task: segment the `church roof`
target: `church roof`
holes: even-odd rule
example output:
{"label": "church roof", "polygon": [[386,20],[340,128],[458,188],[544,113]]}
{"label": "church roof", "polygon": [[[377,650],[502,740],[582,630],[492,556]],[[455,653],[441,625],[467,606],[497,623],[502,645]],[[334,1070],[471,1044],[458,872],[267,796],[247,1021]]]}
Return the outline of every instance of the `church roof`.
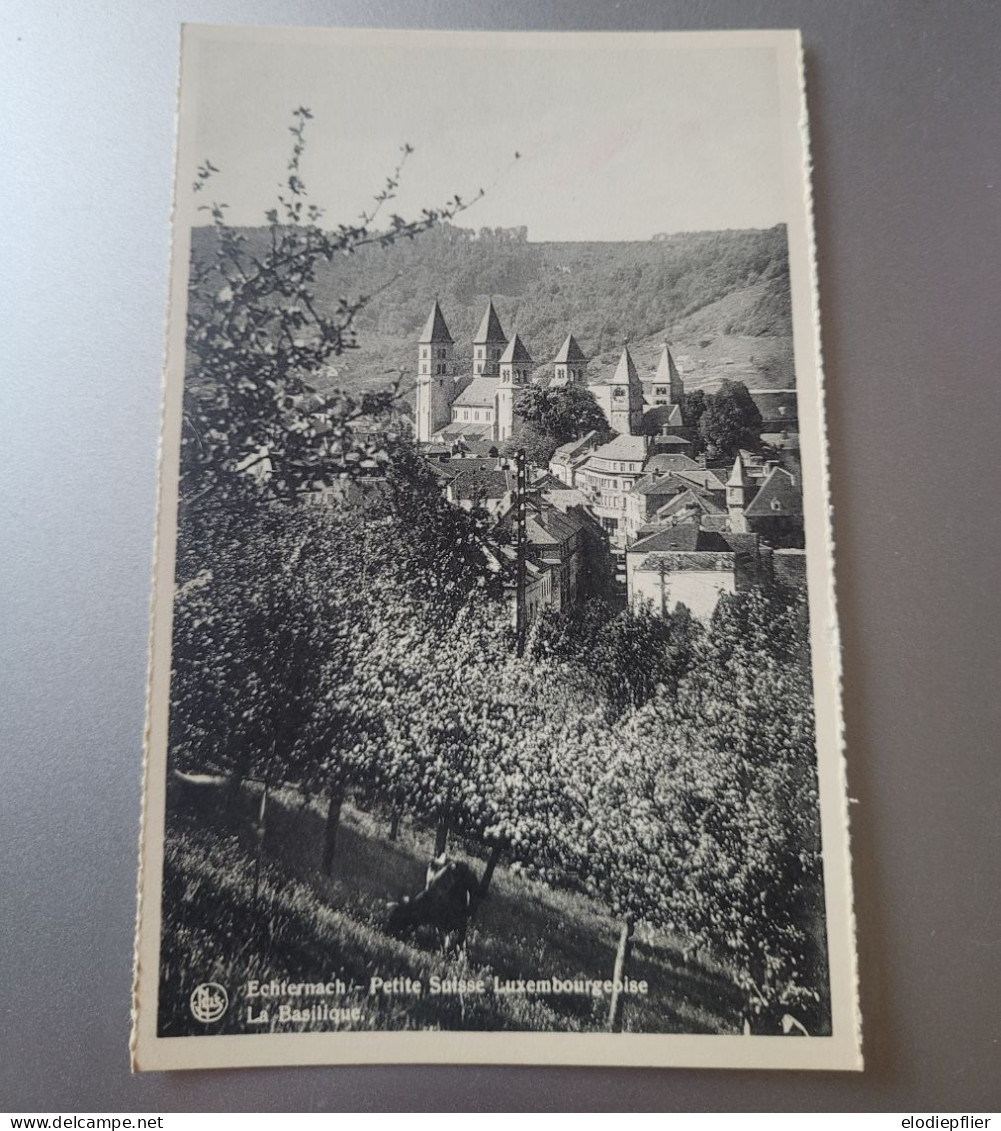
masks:
{"label": "church roof", "polygon": [[474,338],[474,344],[501,344],[506,343],[507,339],[502,328],[497,314],[492,302],[490,301],[481,321],[479,328]]}
{"label": "church roof", "polygon": [[581,362],[586,362],[586,357],[571,332],[567,337],[564,342],[554,360],[554,364]]}
{"label": "church roof", "polygon": [[679,380],[680,376],[677,369],[669,348],[665,341],[661,355],[656,368],[655,377],[655,381],[664,383]]}
{"label": "church roof", "polygon": [[510,363],[517,362],[530,364],[532,360],[518,333],[515,333],[514,337],[509,342],[500,359],[500,363]]}
{"label": "church roof", "polygon": [[446,342],[452,343],[453,339],[446,325],[439,303],[435,300],[433,308],[425,325],[419,340],[420,343]]}
{"label": "church roof", "polygon": [[485,407],[494,407],[496,394],[499,387],[499,379],[495,377],[478,376],[473,378],[469,385],[454,399],[452,406]]}
{"label": "church roof", "polygon": [[639,375],[627,345],[623,350],[613,376],[609,379],[608,384],[624,384],[641,386]]}
{"label": "church roof", "polygon": [[492,422],[464,422],[453,422],[434,434],[446,441],[461,441],[468,444],[472,442],[490,440],[494,427]]}
{"label": "church roof", "polygon": [[743,461],[739,451],[734,462],[733,468],[726,485],[729,487],[741,487],[745,485],[745,477]]}

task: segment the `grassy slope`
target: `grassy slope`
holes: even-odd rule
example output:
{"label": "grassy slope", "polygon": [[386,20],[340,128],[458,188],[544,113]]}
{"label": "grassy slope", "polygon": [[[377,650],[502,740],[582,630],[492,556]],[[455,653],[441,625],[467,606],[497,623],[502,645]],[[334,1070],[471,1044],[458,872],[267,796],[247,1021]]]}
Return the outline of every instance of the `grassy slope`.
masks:
{"label": "grassy slope", "polygon": [[[160,1022],[162,1035],[244,1031],[245,1004],[238,988],[249,979],[289,978],[313,981],[338,977],[349,984],[367,984],[370,976],[428,978],[430,974],[514,978],[585,976],[610,978],[618,926],[585,899],[531,882],[499,866],[487,902],[480,908],[464,957],[445,956],[425,937],[410,945],[388,937],[382,930],[386,900],[421,889],[431,835],[402,829],[398,842],[389,843],[383,822],[346,805],[332,877],[319,871],[323,824],[322,815],[289,793],[277,798],[269,820],[269,843],[256,907],[252,900],[254,864],[252,842],[236,832],[174,820],[169,830],[165,867],[165,920]],[[455,1029],[594,1031],[603,1028],[608,1000],[568,995],[541,997],[474,995],[464,997],[374,998],[358,992],[336,1005],[363,1004],[363,1018],[354,1029],[440,1028]],[[671,939],[639,936],[626,974],[649,982],[650,996],[626,999],[626,1031],[706,1033],[737,1030],[741,996],[723,972],[684,960]],[[220,1023],[206,1027],[191,1021],[186,1000],[195,983],[216,980],[230,989],[232,1007]],[[274,1017],[265,1029],[296,1032],[309,1024],[276,1025]]]}
{"label": "grassy slope", "polygon": [[[778,231],[691,233],[654,241],[627,243],[514,243],[463,240],[443,229],[385,250],[374,248],[318,268],[315,289],[320,306],[333,307],[341,295],[377,294],[357,320],[359,348],[336,359],[337,374],[318,379],[320,384],[356,389],[385,387],[403,370],[408,384],[414,377],[417,338],[434,295],[439,295],[462,363],[471,356],[471,340],[489,296],[493,298],[507,333],[520,332],[542,373],[550,371],[549,361],[571,329],[590,359],[589,377],[594,382],[613,370],[626,337],[642,376],[651,377],[666,333],[676,356],[689,355],[695,367],[684,375],[687,388],[713,387],[724,377],[743,380],[752,388],[787,388],[795,385],[784,232]],[[210,252],[212,232],[195,229],[193,254],[202,258]],[[249,246],[263,245],[267,234],[262,229],[246,229]]]}

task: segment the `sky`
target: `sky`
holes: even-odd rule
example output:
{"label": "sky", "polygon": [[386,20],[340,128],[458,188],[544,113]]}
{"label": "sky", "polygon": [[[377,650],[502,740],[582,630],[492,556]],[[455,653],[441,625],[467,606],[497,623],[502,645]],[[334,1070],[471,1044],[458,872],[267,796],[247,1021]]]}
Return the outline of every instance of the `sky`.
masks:
{"label": "sky", "polygon": [[[527,226],[530,240],[644,240],[659,232],[769,227],[788,219],[789,202],[784,199],[776,53],[768,47],[679,46],[679,39],[540,38],[432,36],[418,32],[361,35],[349,40],[320,31],[274,36],[210,37],[204,31],[189,39],[182,80],[186,111],[193,114],[194,154],[219,168],[203,198],[227,202],[231,224],[260,224],[275,198],[289,152],[291,111],[302,104],[312,111],[302,169],[310,200],[323,207],[328,224],[355,222],[395,166],[403,143],[413,146],[392,210],[408,219],[451,198],[485,196],[454,222],[466,228]],[[179,169],[180,192],[190,191],[195,169]]]}

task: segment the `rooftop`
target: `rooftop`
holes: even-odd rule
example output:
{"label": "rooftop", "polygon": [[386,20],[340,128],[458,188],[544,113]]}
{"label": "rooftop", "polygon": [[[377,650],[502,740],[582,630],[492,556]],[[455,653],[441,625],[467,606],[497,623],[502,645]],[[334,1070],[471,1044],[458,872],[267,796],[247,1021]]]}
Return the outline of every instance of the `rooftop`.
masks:
{"label": "rooftop", "polygon": [[793,476],[782,468],[774,467],[761,486],[757,494],[745,511],[747,517],[803,516],[802,495]]}
{"label": "rooftop", "polygon": [[420,343],[428,343],[441,342],[454,343],[448,329],[438,302],[436,299],[433,308],[425,325],[419,340]]}
{"label": "rooftop", "polygon": [[649,473],[673,473],[688,470],[699,471],[703,470],[695,460],[682,453],[658,453],[651,456],[646,462],[644,470]]}
{"label": "rooftop", "polygon": [[629,553],[670,552],[710,552],[714,553],[730,551],[730,547],[725,539],[719,532],[702,529],[693,523],[671,527],[640,538],[629,549]]}
{"label": "rooftop", "polygon": [[498,316],[491,300],[488,305],[474,339],[474,344],[505,344],[507,339],[501,326]]}
{"label": "rooftop", "polygon": [[624,347],[613,376],[605,384],[631,384],[640,385],[640,379],[635,365],[627,346]]}
{"label": "rooftop", "polygon": [[709,571],[734,572],[736,565],[736,555],[728,550],[719,552],[676,552],[654,553],[645,558],[634,567],[637,571],[658,573],[662,571],[666,573],[686,571]]}
{"label": "rooftop", "polygon": [[556,356],[554,360],[554,364],[559,364],[581,362],[585,362],[587,359],[572,334],[568,335]]}
{"label": "rooftop", "polygon": [[500,359],[500,363],[510,363],[517,362],[530,364],[532,360],[518,333],[515,333],[514,337],[509,342]]}
{"label": "rooftop", "polygon": [[608,460],[615,460],[640,462],[644,459],[646,452],[646,437],[626,434],[622,434],[605,444],[599,447],[592,453],[593,457]]}
{"label": "rooftop", "polygon": [[476,376],[452,403],[453,406],[468,407],[494,407],[496,394],[499,387],[499,381],[498,377]]}

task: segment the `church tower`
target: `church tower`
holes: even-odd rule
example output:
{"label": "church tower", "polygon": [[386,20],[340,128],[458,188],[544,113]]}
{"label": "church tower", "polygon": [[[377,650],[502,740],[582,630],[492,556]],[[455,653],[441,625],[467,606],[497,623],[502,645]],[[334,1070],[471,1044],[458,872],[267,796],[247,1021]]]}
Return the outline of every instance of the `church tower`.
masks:
{"label": "church tower", "polygon": [[[638,435],[640,431],[644,409],[642,385],[634,362],[628,349],[628,344],[625,344],[614,374],[607,382],[607,393],[603,400],[608,406],[605,410],[611,428],[619,434]],[[604,409],[605,404],[599,401]]]}
{"label": "church tower", "polygon": [[473,341],[473,377],[485,376],[498,377],[501,356],[507,344],[507,340],[500,323],[491,299]]}
{"label": "church tower", "polygon": [[554,360],[554,373],[550,384],[551,388],[571,385],[586,387],[586,371],[587,359],[571,332],[565,340]]}
{"label": "church tower", "polygon": [[415,410],[417,442],[429,442],[437,431],[449,423],[451,412],[450,405],[455,396],[454,363],[454,342],[445,322],[439,303],[435,300],[434,306],[421,334],[418,345],[418,369]]}
{"label": "church tower", "polygon": [[741,456],[738,451],[731,474],[726,484],[726,497],[730,530],[734,533],[747,533],[749,528],[744,514],[748,499],[748,490],[747,477]]}
{"label": "church tower", "polygon": [[656,368],[654,383],[658,393],[657,399],[660,401],[659,389],[663,388],[668,390],[669,404],[682,406],[684,397],[684,387],[683,382],[672,355],[667,340],[663,344],[663,349]]}
{"label": "church tower", "polygon": [[519,335],[516,333],[499,359],[500,378],[496,399],[496,439],[501,440],[511,440],[513,432],[515,411],[514,406],[519,394],[529,383],[531,374],[532,360]]}

